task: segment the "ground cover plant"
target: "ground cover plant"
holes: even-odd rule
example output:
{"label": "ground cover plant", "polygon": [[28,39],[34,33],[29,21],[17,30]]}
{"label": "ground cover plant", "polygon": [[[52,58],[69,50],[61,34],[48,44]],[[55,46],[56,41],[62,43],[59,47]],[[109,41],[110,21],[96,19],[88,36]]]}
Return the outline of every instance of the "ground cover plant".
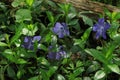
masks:
{"label": "ground cover plant", "polygon": [[0,80],[120,80],[120,25],[119,21],[120,17],[120,12],[111,12],[105,8],[104,14],[97,14],[99,15],[97,19],[92,19],[84,15],[84,13],[90,13],[89,11],[77,12],[75,8],[71,4],[65,3],[63,4],[55,3],[50,0],[1,0],[0,3]]}

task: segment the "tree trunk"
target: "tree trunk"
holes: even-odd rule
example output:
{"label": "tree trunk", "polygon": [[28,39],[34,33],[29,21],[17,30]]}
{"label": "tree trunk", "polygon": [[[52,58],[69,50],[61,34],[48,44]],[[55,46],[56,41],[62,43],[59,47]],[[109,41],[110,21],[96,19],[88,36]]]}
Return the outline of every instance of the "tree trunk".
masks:
{"label": "tree trunk", "polygon": [[107,8],[109,11],[114,12],[120,12],[120,8],[114,7],[116,6],[109,5],[102,3],[89,0],[53,0],[54,2],[63,3],[70,3],[77,9],[75,10],[82,11],[91,11],[95,13],[104,13],[104,9]]}

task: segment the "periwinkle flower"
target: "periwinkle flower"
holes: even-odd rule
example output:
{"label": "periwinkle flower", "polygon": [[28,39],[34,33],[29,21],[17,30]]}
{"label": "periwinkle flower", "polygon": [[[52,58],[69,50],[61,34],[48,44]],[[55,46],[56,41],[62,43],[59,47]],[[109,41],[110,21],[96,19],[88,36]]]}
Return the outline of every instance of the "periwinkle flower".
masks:
{"label": "periwinkle flower", "polygon": [[47,56],[49,59],[55,60],[59,60],[66,57],[66,52],[62,49],[60,47],[58,52],[52,52],[50,51]]}
{"label": "periwinkle flower", "polygon": [[34,48],[34,44],[35,42],[40,43],[41,37],[42,36],[33,36],[35,37],[30,36],[26,36],[24,39],[24,41],[22,45],[22,47],[26,48],[27,49],[33,50]]}
{"label": "periwinkle flower", "polygon": [[96,32],[96,39],[100,38],[98,37],[104,37],[102,38],[106,39],[106,31],[110,28],[110,24],[107,22],[106,23],[104,18],[100,18],[98,21],[98,23],[96,23],[93,27],[93,31]]}
{"label": "periwinkle flower", "polygon": [[65,36],[69,36],[70,35],[68,27],[66,23],[62,22],[63,23],[57,22],[56,23],[53,29],[53,32],[58,35],[59,38],[63,38]]}

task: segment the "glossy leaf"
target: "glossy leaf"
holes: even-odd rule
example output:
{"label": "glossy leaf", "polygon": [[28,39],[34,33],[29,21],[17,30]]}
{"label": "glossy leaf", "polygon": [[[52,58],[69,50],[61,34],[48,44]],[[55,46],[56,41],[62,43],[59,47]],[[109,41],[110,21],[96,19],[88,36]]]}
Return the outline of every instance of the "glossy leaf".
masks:
{"label": "glossy leaf", "polygon": [[49,77],[53,76],[51,75],[54,74],[57,69],[57,66],[52,66],[48,69],[50,70],[47,72],[48,77]]}
{"label": "glossy leaf", "polygon": [[90,26],[91,28],[93,25],[93,21],[89,18],[85,16],[82,16],[84,23]]}
{"label": "glossy leaf", "polygon": [[100,70],[96,72],[94,78],[94,80],[100,80],[105,77],[106,73],[102,70]]}
{"label": "glossy leaf", "polygon": [[20,64],[24,64],[28,62],[27,61],[23,59],[16,59],[18,60],[14,63]]}
{"label": "glossy leaf", "polygon": [[10,41],[12,42],[10,42],[11,44],[17,40],[18,40],[18,39],[21,35],[22,29],[24,25],[25,24],[21,24],[17,27],[19,28],[16,28],[16,32],[14,36],[12,37]]}
{"label": "glossy leaf", "polygon": [[58,74],[56,78],[56,80],[66,80],[64,76],[60,74]]}
{"label": "glossy leaf", "polygon": [[84,33],[82,37],[81,36],[82,41],[86,41],[89,37],[90,33],[92,29],[92,27],[89,27]]}
{"label": "glossy leaf", "polygon": [[93,49],[85,49],[85,53],[86,51],[87,53],[95,58],[105,64],[107,64],[107,60],[101,52],[97,50]]}
{"label": "glossy leaf", "polygon": [[54,23],[55,19],[54,21],[54,17],[52,13],[53,12],[47,11],[46,13],[48,18],[51,23]]}
{"label": "glossy leaf", "polygon": [[30,21],[32,19],[31,12],[29,9],[20,9],[16,11],[16,16],[15,14],[16,22],[17,22]]}
{"label": "glossy leaf", "polygon": [[0,46],[8,46],[6,43],[2,42],[0,42]]}
{"label": "glossy leaf", "polygon": [[26,0],[26,3],[30,6],[33,4],[34,0]]}
{"label": "glossy leaf", "polygon": [[110,64],[106,66],[108,66],[109,69],[110,67],[110,70],[118,74],[120,74],[120,70],[118,65],[114,64]]}
{"label": "glossy leaf", "polygon": [[15,52],[11,51],[13,50],[7,49],[1,54],[9,60],[9,61],[13,62],[17,61],[17,58],[13,55],[15,55]]}
{"label": "glossy leaf", "polygon": [[21,5],[21,3],[24,3],[24,0],[14,0],[12,3],[13,8],[14,7],[19,7],[17,6]]}

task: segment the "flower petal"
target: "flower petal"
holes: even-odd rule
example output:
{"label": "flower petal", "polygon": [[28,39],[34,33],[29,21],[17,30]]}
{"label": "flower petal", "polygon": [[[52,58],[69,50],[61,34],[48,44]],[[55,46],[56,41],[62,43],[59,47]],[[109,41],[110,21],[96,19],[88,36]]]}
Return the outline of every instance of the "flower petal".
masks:
{"label": "flower petal", "polygon": [[107,21],[105,25],[105,30],[109,29],[110,27],[110,25]]}
{"label": "flower petal", "polygon": [[60,60],[61,59],[61,55],[58,51],[56,54],[56,60]]}
{"label": "flower petal", "polygon": [[97,40],[100,36],[100,33],[98,31],[96,34],[96,38]]}
{"label": "flower petal", "polygon": [[102,25],[105,21],[104,18],[100,18],[98,21],[98,23]]}
{"label": "flower petal", "polygon": [[63,26],[58,22],[57,22],[54,27],[53,30],[54,33],[58,33]]}
{"label": "flower petal", "polygon": [[105,40],[106,38],[106,33],[104,32],[103,31],[102,36]]}
{"label": "flower petal", "polygon": [[32,37],[28,36],[27,35],[24,39],[24,42],[27,42],[31,41]]}
{"label": "flower petal", "polygon": [[59,38],[63,38],[65,36],[69,36],[70,32],[69,34],[69,30],[66,24],[67,23],[61,22],[63,23],[57,22],[56,23],[53,29],[51,30],[56,34],[57,34]]}
{"label": "flower petal", "polygon": [[93,31],[97,31],[98,27],[96,23],[93,27]]}
{"label": "flower petal", "polygon": [[34,36],[33,38],[33,42],[38,41],[40,41],[41,37],[42,36]]}
{"label": "flower petal", "polygon": [[63,32],[59,32],[58,35],[59,38],[63,38],[64,37],[64,33]]}
{"label": "flower petal", "polygon": [[56,53],[54,52],[49,52],[47,56],[49,59],[55,59],[56,57]]}

